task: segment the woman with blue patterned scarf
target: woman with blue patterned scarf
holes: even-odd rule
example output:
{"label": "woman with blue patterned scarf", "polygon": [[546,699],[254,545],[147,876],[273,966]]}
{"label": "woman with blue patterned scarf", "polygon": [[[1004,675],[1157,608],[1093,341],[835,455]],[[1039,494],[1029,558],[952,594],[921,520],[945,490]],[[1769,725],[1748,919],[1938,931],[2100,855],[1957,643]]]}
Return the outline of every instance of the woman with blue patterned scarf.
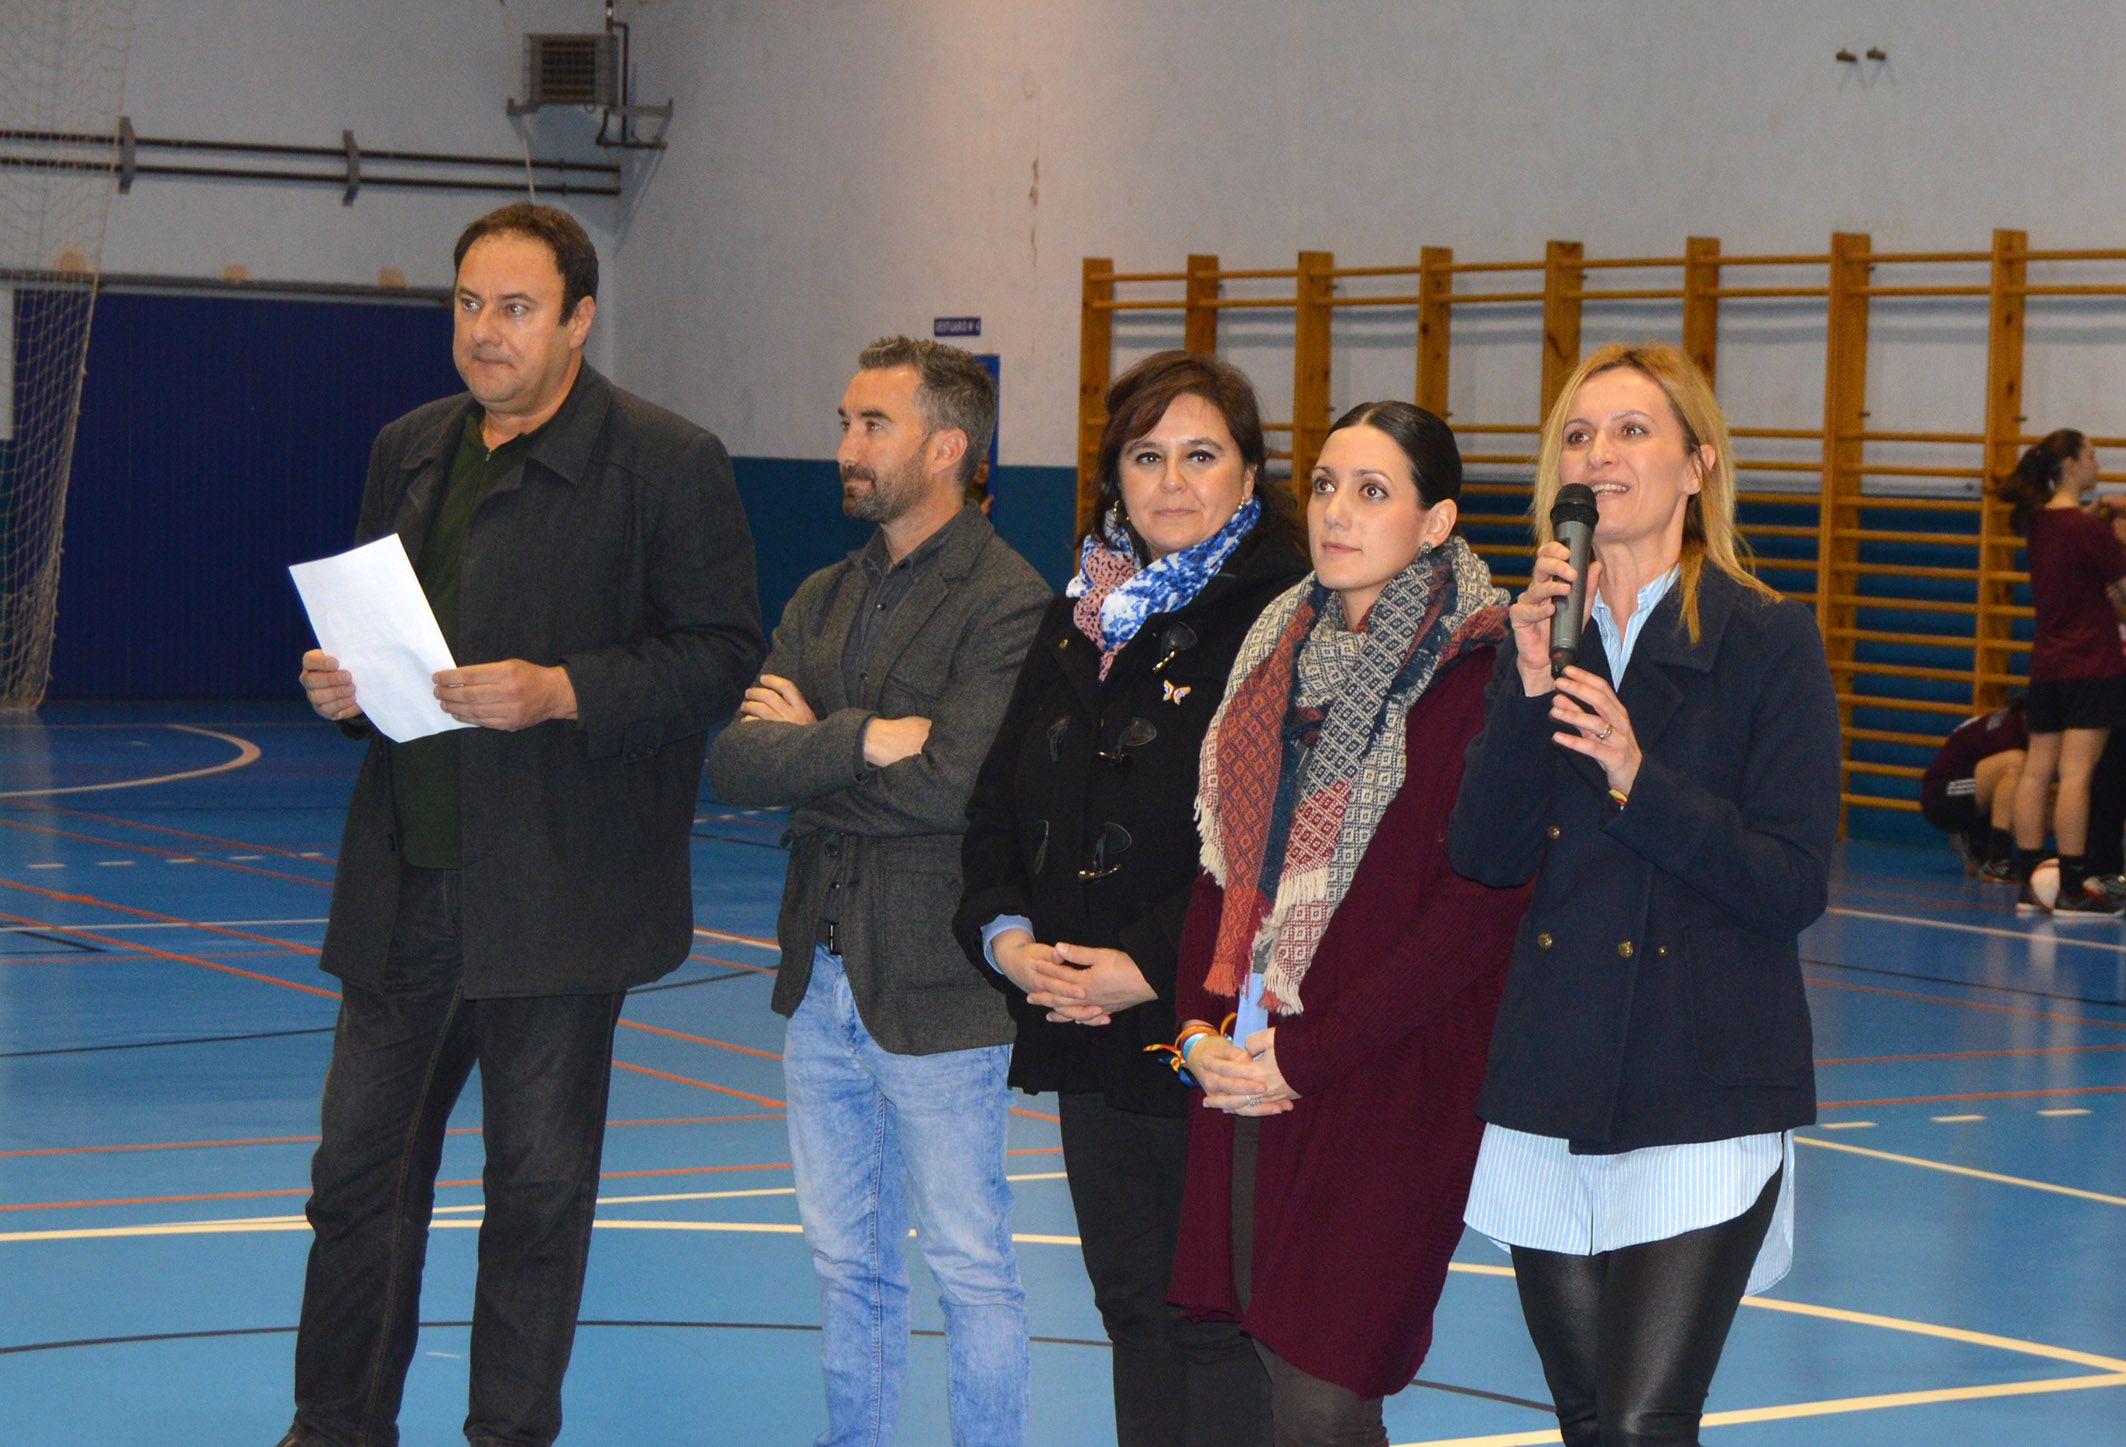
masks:
{"label": "woman with blue patterned scarf", "polygon": [[1193,812],[1200,744],[1239,645],[1260,611],[1307,569],[1279,484],[1267,476],[1267,453],[1253,388],[1235,368],[1206,356],[1173,350],[1146,359],[1114,382],[1099,453],[1100,509],[1081,544],[1079,571],[1046,617],[1025,661],[1002,727],[975,784],[964,850],[965,895],[955,923],[970,956],[1010,999],[1019,1026],[1010,1079],[1027,1092],[1058,1091],[1065,1165],[1096,1302],[1114,1349],[1114,1389],[1119,1447],[1268,1444],[1267,1386],[1248,1340],[1230,1323],[1190,1323],[1167,1299],[1184,1169],[1190,1095],[1150,1047],[1173,1039],[1176,958],[1199,847]]}

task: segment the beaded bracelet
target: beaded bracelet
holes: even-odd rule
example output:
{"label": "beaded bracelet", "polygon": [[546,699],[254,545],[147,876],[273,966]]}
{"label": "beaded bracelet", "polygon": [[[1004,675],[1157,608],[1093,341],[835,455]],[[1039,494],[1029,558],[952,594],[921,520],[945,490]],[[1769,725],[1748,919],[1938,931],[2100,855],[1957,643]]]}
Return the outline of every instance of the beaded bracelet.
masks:
{"label": "beaded bracelet", "polygon": [[1194,1048],[1209,1039],[1227,1039],[1238,1014],[1229,1013],[1219,1027],[1214,1027],[1204,1021],[1193,1019],[1182,1023],[1173,1044],[1156,1043],[1143,1047],[1145,1053],[1164,1053],[1169,1057],[1167,1063],[1185,1085],[1195,1088],[1200,1084],[1187,1067],[1188,1057]]}

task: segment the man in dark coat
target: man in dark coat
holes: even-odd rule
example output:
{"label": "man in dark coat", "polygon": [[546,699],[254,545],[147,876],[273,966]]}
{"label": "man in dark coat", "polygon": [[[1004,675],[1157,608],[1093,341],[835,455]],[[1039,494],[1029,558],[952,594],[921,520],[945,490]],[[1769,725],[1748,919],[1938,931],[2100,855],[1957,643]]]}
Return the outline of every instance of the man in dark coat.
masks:
{"label": "man in dark coat", "polygon": [[[538,1447],[553,1442],[587,1259],[616,1026],[625,990],[671,971],[687,956],[692,928],[689,837],[708,727],[732,709],[762,656],[752,548],[724,449],[713,435],[618,389],[583,362],[582,347],[596,311],[597,256],[581,226],[559,209],[517,203],[473,222],[457,244],[454,359],[471,393],[427,404],[383,429],[372,454],[357,537],[400,536],[455,658],[476,661],[434,675],[442,710],[469,727],[399,744],[371,736],[347,819],[321,964],[344,983],[307,1211],[314,1230],[296,1352],[296,1417],[282,1447],[390,1445],[415,1342],[425,1241],[447,1118],[474,1064],[480,1066],[486,1163],[465,1434],[477,1446]],[[303,657],[302,682],[316,712],[365,738],[357,678],[315,649]]]}
{"label": "man in dark coat", "polygon": [[969,793],[1050,590],[963,496],[995,425],[995,388],[977,359],[944,344],[891,337],[867,349],[841,403],[843,510],[880,528],[867,546],[805,580],[783,614],[763,677],[710,751],[709,772],[719,796],[736,804],[792,807],[774,1008],[790,1018],[783,1061],[799,1212],[821,1282],[829,1445],[891,1441],[906,1361],[908,1287],[900,1249],[913,1216],[945,1309],[953,1442],[1009,1447],[1025,1440],[1028,1369],[1027,1325],[1008,1219],[1012,1195],[1005,1175],[1006,1073],[1013,1027],[1001,996],[972,970],[952,934]]}

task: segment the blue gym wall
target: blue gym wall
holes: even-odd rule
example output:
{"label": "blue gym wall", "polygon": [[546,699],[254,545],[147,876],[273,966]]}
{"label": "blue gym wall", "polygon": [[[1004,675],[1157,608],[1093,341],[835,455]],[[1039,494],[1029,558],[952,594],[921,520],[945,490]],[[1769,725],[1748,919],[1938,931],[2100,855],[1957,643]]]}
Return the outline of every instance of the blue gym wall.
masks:
{"label": "blue gym wall", "polygon": [[371,442],[382,423],[459,385],[449,358],[450,315],[442,306],[122,293],[101,297],[94,316],[66,520],[51,696],[67,698],[254,697],[290,695],[299,654],[313,644],[285,568],[288,563],[343,549],[351,540]]}
{"label": "blue gym wall", "polygon": [[[313,641],[285,570],[288,563],[339,551],[351,540],[371,442],[386,421],[461,386],[449,360],[450,315],[441,306],[117,293],[102,298],[95,313],[68,506],[51,695],[58,698],[286,697],[293,688],[294,661]],[[837,473],[832,460],[738,457],[733,462],[758,549],[763,611],[770,625],[804,576],[861,544],[869,530],[841,516]],[[992,469],[993,519],[1002,534],[1059,587],[1068,574],[1076,488],[1072,468],[1002,466]]]}

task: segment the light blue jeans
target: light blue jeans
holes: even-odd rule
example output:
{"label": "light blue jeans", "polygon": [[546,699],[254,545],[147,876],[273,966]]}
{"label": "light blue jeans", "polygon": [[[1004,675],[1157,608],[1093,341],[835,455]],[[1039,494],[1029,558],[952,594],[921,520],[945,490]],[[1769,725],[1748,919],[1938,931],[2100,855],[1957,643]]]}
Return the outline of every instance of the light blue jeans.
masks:
{"label": "light blue jeans", "polygon": [[858,1016],[839,957],[817,947],[807,993],[788,1022],[784,1060],[788,1121],[800,1217],[822,1287],[824,1375],[830,1425],[815,1447],[885,1447],[893,1437],[908,1357],[908,1284],[902,1251],[912,1214],[925,1260],[937,1282],[947,1330],[951,1434],[955,1447],[1019,1447],[1027,1431],[1029,1359],[1027,1319],[1010,1230],[1011,1190],[1005,1175],[1008,1045],[912,1056],[887,1053],[874,1042]]}

